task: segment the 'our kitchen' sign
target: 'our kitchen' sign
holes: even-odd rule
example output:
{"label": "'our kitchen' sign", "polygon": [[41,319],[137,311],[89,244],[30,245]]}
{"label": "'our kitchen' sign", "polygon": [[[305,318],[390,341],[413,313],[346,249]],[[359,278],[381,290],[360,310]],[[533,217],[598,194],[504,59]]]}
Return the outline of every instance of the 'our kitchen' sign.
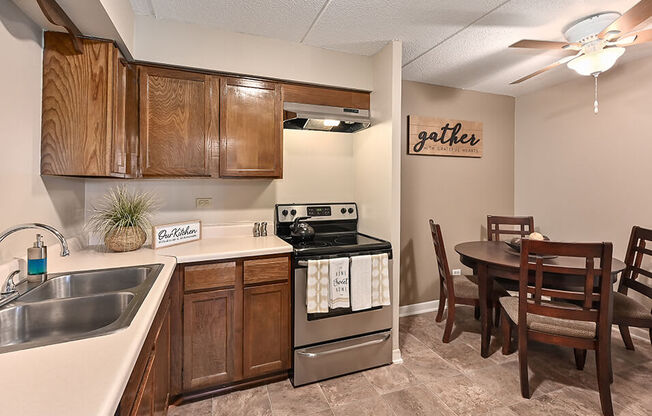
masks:
{"label": "'our kitchen' sign", "polygon": [[481,157],[483,149],[482,124],[481,122],[414,116],[408,116],[408,154],[446,156],[475,157]]}
{"label": "'our kitchen' sign", "polygon": [[153,226],[153,248],[160,248],[188,242],[195,241],[201,239],[201,221],[197,220],[178,223]]}

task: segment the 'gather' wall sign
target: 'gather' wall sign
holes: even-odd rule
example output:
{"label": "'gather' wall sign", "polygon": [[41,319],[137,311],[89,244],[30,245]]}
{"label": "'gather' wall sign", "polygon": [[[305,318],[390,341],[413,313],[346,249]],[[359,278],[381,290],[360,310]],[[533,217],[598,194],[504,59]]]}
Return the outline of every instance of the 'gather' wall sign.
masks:
{"label": "'gather' wall sign", "polygon": [[421,155],[470,157],[481,157],[483,149],[482,122],[415,116],[408,116],[408,154]]}

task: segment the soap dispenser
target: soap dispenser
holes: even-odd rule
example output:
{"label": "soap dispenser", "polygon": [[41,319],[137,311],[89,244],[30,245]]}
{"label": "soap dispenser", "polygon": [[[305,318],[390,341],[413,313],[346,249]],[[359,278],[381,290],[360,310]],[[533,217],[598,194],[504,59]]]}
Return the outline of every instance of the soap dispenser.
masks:
{"label": "soap dispenser", "polygon": [[27,257],[28,281],[35,282],[40,282],[47,272],[47,248],[43,243],[41,234],[37,234],[33,247],[27,249]]}

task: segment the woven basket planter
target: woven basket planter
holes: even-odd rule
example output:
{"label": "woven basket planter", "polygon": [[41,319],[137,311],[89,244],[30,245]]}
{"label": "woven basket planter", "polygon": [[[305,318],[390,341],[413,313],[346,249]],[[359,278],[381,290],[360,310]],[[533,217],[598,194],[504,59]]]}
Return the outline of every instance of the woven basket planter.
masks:
{"label": "woven basket planter", "polygon": [[128,227],[109,233],[105,238],[105,244],[108,249],[117,252],[126,252],[136,250],[143,246],[147,238],[146,234],[140,227]]}

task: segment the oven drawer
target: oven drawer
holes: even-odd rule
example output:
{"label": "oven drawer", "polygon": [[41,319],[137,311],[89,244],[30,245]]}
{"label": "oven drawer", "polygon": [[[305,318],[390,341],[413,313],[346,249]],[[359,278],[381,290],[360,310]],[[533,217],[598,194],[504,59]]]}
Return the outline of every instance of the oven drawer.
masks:
{"label": "oven drawer", "polygon": [[392,359],[392,353],[391,330],[353,338],[294,350],[294,368],[293,383],[295,387],[305,384],[329,378],[391,363]]}

